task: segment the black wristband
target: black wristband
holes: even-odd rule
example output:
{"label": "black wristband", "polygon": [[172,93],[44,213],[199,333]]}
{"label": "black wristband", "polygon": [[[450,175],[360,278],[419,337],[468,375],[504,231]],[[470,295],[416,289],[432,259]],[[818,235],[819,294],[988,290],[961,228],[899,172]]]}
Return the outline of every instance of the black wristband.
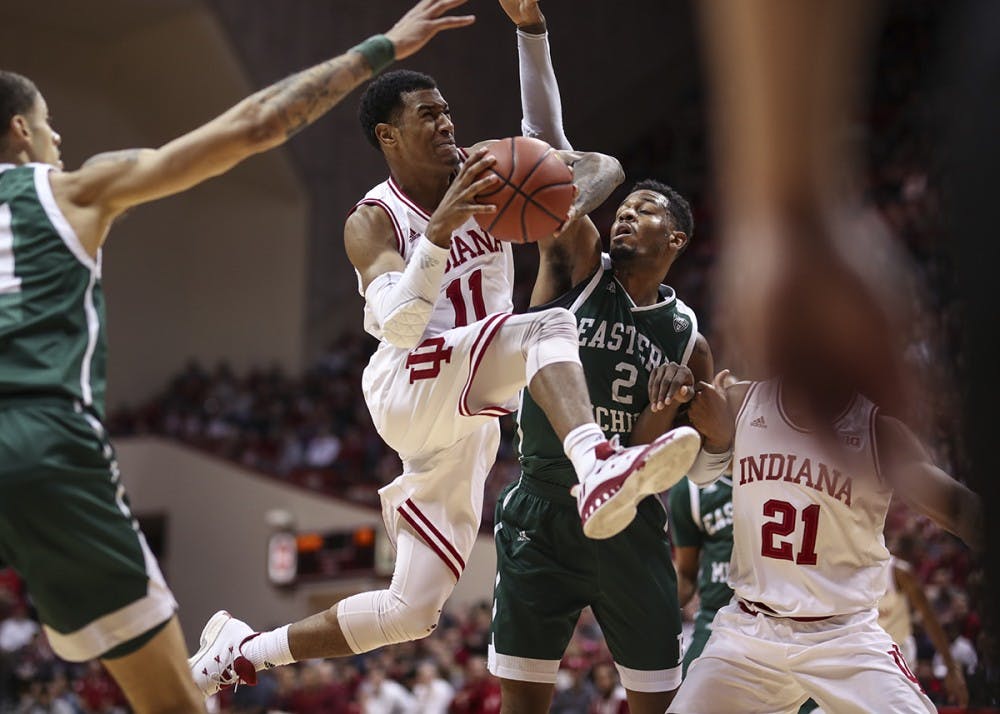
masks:
{"label": "black wristband", "polygon": [[538,23],[534,23],[523,25],[518,25],[517,30],[524,34],[532,36],[542,36],[547,34],[547,27],[544,19]]}
{"label": "black wristband", "polygon": [[351,49],[362,55],[371,69],[372,75],[376,75],[390,65],[395,59],[395,48],[391,40],[384,35],[380,34],[371,37]]}

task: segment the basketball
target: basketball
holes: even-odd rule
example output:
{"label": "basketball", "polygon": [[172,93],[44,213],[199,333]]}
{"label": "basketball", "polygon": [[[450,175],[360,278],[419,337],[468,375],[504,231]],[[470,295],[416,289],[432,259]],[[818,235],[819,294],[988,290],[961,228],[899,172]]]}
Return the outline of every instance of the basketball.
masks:
{"label": "basketball", "polygon": [[476,196],[477,202],[496,205],[497,211],[491,214],[477,214],[476,219],[482,227],[500,240],[518,243],[534,242],[551,234],[565,221],[574,197],[573,176],[571,170],[548,143],[537,139],[522,137],[511,137],[492,142],[489,147],[497,162],[487,170],[497,174],[503,181],[493,190]]}

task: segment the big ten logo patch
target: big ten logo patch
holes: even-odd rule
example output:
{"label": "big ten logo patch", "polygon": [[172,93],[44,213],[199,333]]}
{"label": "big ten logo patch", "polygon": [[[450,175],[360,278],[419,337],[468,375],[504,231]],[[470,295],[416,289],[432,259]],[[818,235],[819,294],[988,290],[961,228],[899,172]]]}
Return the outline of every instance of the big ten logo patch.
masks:
{"label": "big ten logo patch", "polygon": [[857,451],[862,448],[862,437],[860,433],[856,432],[841,432],[841,438],[846,447],[852,450]]}
{"label": "big ten logo patch", "polygon": [[410,371],[409,384],[419,380],[436,378],[440,373],[442,363],[450,363],[453,350],[452,346],[445,348],[445,339],[441,337],[434,337],[424,341],[407,355],[406,366]]}

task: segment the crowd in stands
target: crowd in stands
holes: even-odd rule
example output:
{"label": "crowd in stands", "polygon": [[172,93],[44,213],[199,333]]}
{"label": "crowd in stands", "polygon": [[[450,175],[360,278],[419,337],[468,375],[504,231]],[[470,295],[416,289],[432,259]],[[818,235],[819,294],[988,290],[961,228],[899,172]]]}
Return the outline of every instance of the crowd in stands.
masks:
{"label": "crowd in stands", "polygon": [[[340,660],[314,660],[259,673],[258,685],[226,691],[209,701],[212,712],[243,714],[498,714],[500,710],[500,683],[485,670],[491,609],[487,602],[457,611],[446,609],[434,634],[422,640],[386,647],[366,655]],[[0,606],[6,614],[0,617],[0,714],[126,714],[129,710],[120,690],[97,662],[70,664],[56,658],[22,596],[17,578],[11,571],[0,570]],[[559,674],[558,691],[551,711],[561,714],[619,714],[624,696],[605,643],[589,610],[580,621]]]}
{"label": "crowd in stands", "polygon": [[[346,659],[309,661],[260,673],[257,686],[228,690],[210,701],[212,711],[225,714],[499,714],[500,683],[485,670],[491,611],[488,602],[459,610],[447,608],[436,631],[424,640],[385,647],[369,654]],[[31,612],[18,579],[11,570],[0,570],[0,714],[125,714],[129,711],[119,689],[98,663],[68,664],[56,658]],[[926,520],[897,507],[890,518],[891,542],[901,548],[905,540],[922,548],[903,552],[916,566],[917,573],[952,642],[952,654],[965,670],[973,705],[996,704],[988,692],[986,663],[979,657],[977,643],[987,636],[978,619],[978,591],[969,556],[955,539],[930,526]],[[589,609],[583,613],[558,674],[557,691],[550,711],[560,714],[621,714],[628,711],[618,676],[597,623]],[[915,671],[925,692],[939,705],[946,704],[943,666],[918,622],[915,627],[918,661]],[[685,611],[687,632],[698,603],[692,602]]]}

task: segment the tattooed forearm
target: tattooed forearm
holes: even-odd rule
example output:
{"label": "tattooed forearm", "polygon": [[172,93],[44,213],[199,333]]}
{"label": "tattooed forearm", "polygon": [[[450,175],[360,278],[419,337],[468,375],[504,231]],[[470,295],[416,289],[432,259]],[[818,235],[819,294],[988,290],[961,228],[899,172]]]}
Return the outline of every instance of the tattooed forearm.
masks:
{"label": "tattooed forearm", "polygon": [[588,214],[606,200],[614,190],[624,179],[624,174],[619,162],[612,157],[596,153],[583,153],[573,164],[574,182],[579,192],[574,202],[575,214],[580,216]]}
{"label": "tattooed forearm", "polygon": [[89,167],[97,164],[110,163],[134,163],[138,158],[143,149],[135,148],[106,152],[98,153],[85,161],[82,167]]}
{"label": "tattooed forearm", "polygon": [[275,117],[284,133],[285,138],[289,138],[319,118],[371,75],[371,70],[360,54],[356,52],[349,52],[336,58],[293,75],[276,83],[252,96],[249,100],[257,103],[264,112],[265,120]]}

